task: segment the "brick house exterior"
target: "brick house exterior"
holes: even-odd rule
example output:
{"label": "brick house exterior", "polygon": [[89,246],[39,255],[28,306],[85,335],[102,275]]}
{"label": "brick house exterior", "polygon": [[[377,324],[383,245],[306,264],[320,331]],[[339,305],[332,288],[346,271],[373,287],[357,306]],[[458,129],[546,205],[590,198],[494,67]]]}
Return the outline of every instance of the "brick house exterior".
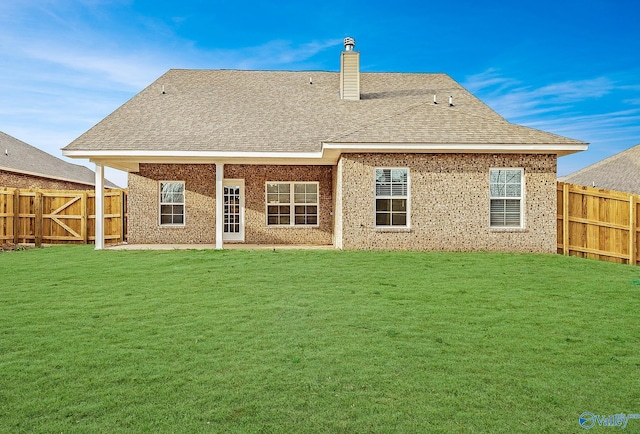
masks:
{"label": "brick house exterior", "polygon": [[74,182],[51,179],[51,178],[12,172],[5,170],[0,170],[0,186],[4,187],[24,189],[35,189],[58,190],[94,190],[94,184],[83,184]]}
{"label": "brick house exterior", "polygon": [[66,156],[92,159],[99,167],[105,165],[129,171],[129,243],[214,243],[221,249],[225,243],[330,245],[344,249],[432,250],[489,250],[535,252],[554,252],[556,248],[556,158],[586,149],[584,142],[509,123],[445,74],[359,73],[359,53],[353,50],[353,40],[346,39],[339,72],[217,71],[171,70],[64,149]]}
{"label": "brick house exterior", "polygon": [[[95,186],[95,177],[93,171],[83,166],[72,164],[46,153],[34,147],[0,131],[0,187],[27,189],[66,190],[93,190]],[[106,183],[111,187],[116,187],[112,183]]]}

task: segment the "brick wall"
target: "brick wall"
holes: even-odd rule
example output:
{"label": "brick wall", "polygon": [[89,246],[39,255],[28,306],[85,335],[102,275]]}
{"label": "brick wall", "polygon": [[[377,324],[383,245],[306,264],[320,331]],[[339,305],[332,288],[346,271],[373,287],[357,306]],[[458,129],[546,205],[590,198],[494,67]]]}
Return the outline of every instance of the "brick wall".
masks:
{"label": "brick wall", "polygon": [[[477,250],[537,252],[556,252],[556,155],[429,154],[397,154],[392,156],[377,154],[346,154],[341,158],[337,171],[343,187],[336,194],[342,204],[342,210],[337,209],[337,218],[341,219],[342,240],[336,243],[346,249],[399,249],[464,251]],[[411,195],[411,230],[386,230],[375,228],[374,213],[374,172],[376,167],[409,167]],[[502,230],[489,228],[489,169],[501,167],[524,168],[525,184],[525,225],[524,229]]]}
{"label": "brick wall", "polygon": [[46,178],[0,170],[0,186],[4,187],[24,189],[64,190],[93,190],[95,186]]}
{"label": "brick wall", "polygon": [[[129,243],[134,244],[158,243],[175,244],[215,244],[215,165],[207,165],[189,164],[183,165],[161,164],[140,164],[140,169],[138,173],[129,173],[128,180],[129,195],[128,200],[128,231]],[[185,181],[185,227],[159,226],[159,181]]]}
{"label": "brick wall", "polygon": [[[327,245],[332,244],[333,210],[331,166],[276,166],[254,165],[226,165],[225,170],[225,179],[245,179],[245,242],[256,244],[312,244]],[[266,182],[275,182],[300,181],[319,182],[319,227],[275,227],[266,225]]]}
{"label": "brick wall", "polygon": [[[554,252],[556,248],[556,155],[428,154],[349,154],[343,156],[336,167],[314,166],[225,165],[225,179],[245,179],[245,244],[334,244],[338,247],[348,249],[478,250],[536,252]],[[175,165],[141,164],[139,174],[129,174],[129,239],[131,243],[215,243],[215,165]],[[318,227],[270,227],[266,225],[265,183],[271,181],[319,181],[320,222]],[[411,190],[411,228],[407,230],[378,229],[374,223],[374,171],[376,167],[409,167]],[[489,228],[489,168],[523,168],[525,179],[524,204],[525,228],[509,230]],[[158,221],[159,180],[186,181],[186,227],[160,227]]]}
{"label": "brick wall", "polygon": [[[245,179],[245,243],[254,244],[331,244],[333,222],[332,209],[331,176],[332,168],[328,166],[275,166],[253,165],[225,165],[225,179]],[[130,243],[204,243],[215,244],[215,165],[203,164],[180,165],[162,164],[141,164],[139,173],[129,173],[129,221],[128,231]],[[267,227],[266,222],[266,203],[265,190],[267,181],[302,181],[319,182],[319,227]],[[159,181],[185,181],[186,196],[185,227],[161,227],[158,222],[159,198]]]}

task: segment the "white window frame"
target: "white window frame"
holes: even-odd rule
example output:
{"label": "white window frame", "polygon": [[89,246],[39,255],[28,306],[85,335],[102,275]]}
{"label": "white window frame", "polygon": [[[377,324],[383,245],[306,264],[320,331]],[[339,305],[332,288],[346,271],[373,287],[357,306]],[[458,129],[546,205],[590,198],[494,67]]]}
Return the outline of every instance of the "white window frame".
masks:
{"label": "white window frame", "polygon": [[[320,196],[319,181],[267,181],[265,184],[265,223],[267,227],[280,228],[294,227],[305,228],[310,228],[319,227],[320,221]],[[311,184],[316,186],[316,203],[295,203],[295,185],[306,185]],[[316,206],[316,224],[296,224],[295,219],[296,215],[295,210],[296,205],[301,206]],[[269,201],[268,194],[268,186],[271,184],[285,184],[289,185],[289,203],[281,203],[278,201]],[[289,224],[269,224],[269,206],[274,206],[274,205],[278,206],[282,205],[289,206]]]}
{"label": "white window frame", "polygon": [[[159,203],[158,210],[158,222],[159,226],[164,227],[184,227],[186,223],[186,185],[185,181],[167,180],[162,180],[158,182],[158,199]],[[182,205],[183,209],[183,214],[182,223],[162,223],[162,205]],[[162,202],[162,188],[163,184],[182,184],[183,187],[182,202]]]}
{"label": "white window frame", "polygon": [[[374,218],[373,220],[375,228],[384,230],[411,229],[411,172],[409,167],[375,167],[373,174],[373,189],[374,193],[373,214]],[[406,218],[405,225],[377,225],[377,199],[406,199]],[[378,184],[377,179],[377,174],[378,170],[406,170],[407,174],[406,191],[406,195],[377,195],[377,189]],[[393,211],[391,211],[391,222],[392,224]]]}
{"label": "white window frame", "polygon": [[[526,184],[524,168],[512,167],[495,167],[489,169],[489,201],[488,224],[490,229],[508,230],[523,229],[525,226],[525,221],[524,208]],[[520,205],[519,208],[519,215],[520,217],[518,226],[492,225],[491,220],[491,205],[493,200],[519,200]],[[495,171],[520,171],[520,192],[519,196],[510,196],[506,194],[506,187],[505,190],[505,195],[501,196],[492,196],[491,187],[492,183],[491,178],[491,174]]]}

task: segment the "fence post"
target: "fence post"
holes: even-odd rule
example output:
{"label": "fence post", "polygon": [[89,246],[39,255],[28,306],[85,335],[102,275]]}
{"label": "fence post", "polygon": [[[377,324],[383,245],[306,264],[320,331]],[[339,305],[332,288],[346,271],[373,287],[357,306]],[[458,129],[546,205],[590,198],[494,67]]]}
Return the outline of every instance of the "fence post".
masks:
{"label": "fence post", "polygon": [[567,183],[563,183],[563,255],[569,255],[570,250],[569,249],[569,186]]}
{"label": "fence post", "polygon": [[637,256],[636,251],[637,247],[636,242],[637,235],[636,218],[637,220],[636,211],[636,199],[634,195],[630,195],[629,202],[630,207],[629,242],[629,264],[637,265]]}
{"label": "fence post", "polygon": [[125,223],[124,210],[125,212],[124,201],[124,192],[121,188],[119,191],[119,200],[118,200],[120,211],[119,209],[120,219],[120,237],[118,242],[121,243],[125,242],[124,237],[125,231],[124,227]]}
{"label": "fence post", "polygon": [[14,244],[19,244],[20,226],[20,189],[15,189],[14,193],[13,214],[13,218]]}
{"label": "fence post", "polygon": [[34,232],[35,230],[35,246],[40,248],[42,243],[43,227],[43,197],[41,192],[37,191],[35,195],[34,209],[35,219]]}
{"label": "fence post", "polygon": [[86,191],[83,191],[82,197],[81,202],[82,200],[81,210],[82,208],[81,229],[81,235],[83,239],[84,244],[88,244],[88,232],[87,228],[88,224],[88,200],[87,198],[88,196]]}

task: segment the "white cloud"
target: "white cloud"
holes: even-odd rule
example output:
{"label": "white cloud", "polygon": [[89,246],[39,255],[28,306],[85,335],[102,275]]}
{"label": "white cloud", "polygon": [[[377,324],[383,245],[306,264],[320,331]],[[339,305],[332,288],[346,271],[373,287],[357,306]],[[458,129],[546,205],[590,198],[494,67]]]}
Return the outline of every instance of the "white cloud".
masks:
{"label": "white cloud", "polygon": [[572,138],[590,142],[589,151],[561,158],[558,163],[558,173],[564,175],[623,150],[640,142],[640,100],[634,74],[615,74],[615,78],[603,77],[524,86],[520,81],[503,75],[496,69],[490,69],[468,77],[463,85],[509,121]]}
{"label": "white cloud", "polygon": [[498,70],[492,68],[482,73],[470,76],[465,80],[464,85],[475,94],[479,96],[490,106],[504,117],[517,122],[521,119],[544,114],[564,112],[572,108],[573,104],[589,99],[595,99],[605,96],[615,89],[614,83],[609,79],[605,77],[547,84],[539,87],[523,86],[518,80],[501,76]]}
{"label": "white cloud", "polygon": [[[177,37],[172,26],[180,26],[184,18],[173,17],[166,23],[159,19],[135,15],[129,1],[83,0],[72,2],[60,0],[21,0],[17,2],[0,2],[0,92],[3,96],[3,103],[0,107],[0,129],[61,159],[61,149],[170,68],[296,69],[325,49],[341,44],[341,40],[320,40],[297,44],[284,40],[277,40],[239,49],[202,49],[193,41]],[[126,175],[109,170],[111,179],[121,185],[126,185]],[[92,165],[88,161],[74,160],[76,164]]]}
{"label": "white cloud", "polygon": [[59,65],[76,73],[88,74],[93,76],[93,82],[99,82],[105,80],[117,85],[123,85],[130,89],[139,89],[147,84],[166,68],[150,56],[140,53],[116,53],[109,51],[86,50],[68,46],[56,48],[38,46],[25,49],[25,54],[33,59]]}

